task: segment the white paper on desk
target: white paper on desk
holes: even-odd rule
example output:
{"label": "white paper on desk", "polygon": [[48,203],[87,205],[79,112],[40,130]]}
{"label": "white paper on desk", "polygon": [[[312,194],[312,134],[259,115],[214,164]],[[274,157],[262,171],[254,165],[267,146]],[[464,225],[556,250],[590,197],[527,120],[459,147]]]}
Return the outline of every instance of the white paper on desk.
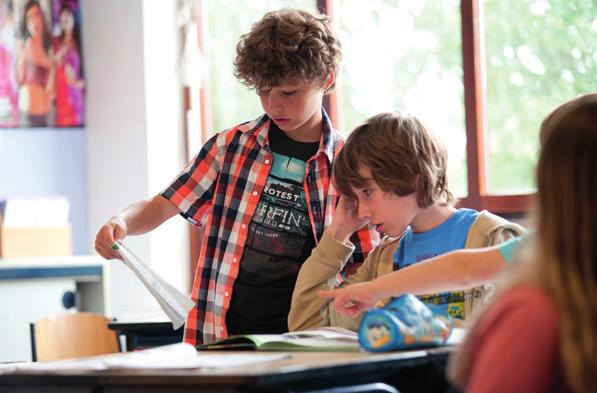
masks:
{"label": "white paper on desk", "polygon": [[72,371],[134,370],[145,369],[153,370],[166,369],[225,368],[242,366],[284,359],[291,356],[287,354],[259,354],[251,352],[244,354],[223,353],[219,354],[206,354],[198,351],[189,343],[178,343],[139,351],[57,361],[29,363],[19,363],[0,365],[0,374],[37,373],[48,374]]}
{"label": "white paper on desk", "polygon": [[244,354],[206,354],[198,351],[191,344],[185,343],[179,343],[141,351],[129,353],[132,356],[126,357],[115,357],[103,362],[107,369],[178,369],[201,368],[225,368],[248,365],[258,363],[278,360],[290,357],[290,354],[259,354],[251,352]]}
{"label": "white paper on desk", "polygon": [[158,275],[148,266],[122,244],[114,243],[113,247],[122,257],[124,262],[137,276],[154,297],[157,301],[172,323],[174,330],[180,328],[184,323],[189,312],[195,304],[191,299],[169,284]]}

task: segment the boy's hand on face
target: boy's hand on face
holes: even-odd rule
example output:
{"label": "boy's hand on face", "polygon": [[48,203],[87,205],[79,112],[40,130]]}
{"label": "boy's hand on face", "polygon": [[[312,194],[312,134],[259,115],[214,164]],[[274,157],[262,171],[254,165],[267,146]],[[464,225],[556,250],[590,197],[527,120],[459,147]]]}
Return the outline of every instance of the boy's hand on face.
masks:
{"label": "boy's hand on face", "polygon": [[379,299],[371,289],[370,283],[359,283],[357,284],[349,285],[344,287],[331,290],[323,290],[318,292],[319,296],[334,299],[333,305],[334,309],[340,313],[355,317],[361,313],[377,306]]}
{"label": "boy's hand on face", "polygon": [[114,217],[101,227],[96,236],[95,245],[95,249],[98,253],[100,255],[106,259],[120,259],[120,255],[113,250],[112,246],[115,241],[122,242],[122,239],[127,235],[127,224],[120,218]]}
{"label": "boy's hand on face", "polygon": [[337,240],[343,243],[346,243],[349,237],[356,231],[360,229],[368,223],[368,220],[359,218],[358,213],[358,202],[341,195],[331,224],[330,225],[327,230],[328,234],[335,238]]}

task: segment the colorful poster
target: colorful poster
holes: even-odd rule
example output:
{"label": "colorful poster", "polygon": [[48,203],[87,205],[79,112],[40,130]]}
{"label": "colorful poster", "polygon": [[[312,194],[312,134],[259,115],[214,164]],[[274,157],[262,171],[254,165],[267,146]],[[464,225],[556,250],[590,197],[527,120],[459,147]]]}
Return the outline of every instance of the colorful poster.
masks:
{"label": "colorful poster", "polygon": [[84,123],[84,101],[85,85],[83,74],[80,29],[80,13],[78,0],[0,0],[0,127],[81,127]]}

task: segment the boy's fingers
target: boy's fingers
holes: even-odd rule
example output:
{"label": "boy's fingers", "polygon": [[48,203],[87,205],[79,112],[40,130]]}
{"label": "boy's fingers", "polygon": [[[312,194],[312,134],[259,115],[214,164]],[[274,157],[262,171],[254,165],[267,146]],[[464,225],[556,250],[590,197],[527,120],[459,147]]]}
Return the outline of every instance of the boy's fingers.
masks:
{"label": "boy's fingers", "polygon": [[96,245],[96,251],[103,257],[107,259],[112,259],[112,256],[110,251],[102,245]]}
{"label": "boy's fingers", "polygon": [[317,292],[320,297],[330,298],[334,298],[339,295],[339,291],[335,290],[321,290]]}
{"label": "boy's fingers", "polygon": [[95,246],[95,249],[98,254],[104,258],[109,260],[112,259],[121,259],[120,255],[113,250],[111,246],[112,245],[108,246],[106,244],[101,242],[97,242]]}
{"label": "boy's fingers", "polygon": [[114,240],[120,243],[121,243],[126,234],[125,235],[125,231],[122,228],[117,226],[114,230]]}
{"label": "boy's fingers", "polygon": [[358,316],[361,312],[360,308],[354,306],[354,305],[339,304],[335,306],[335,307],[338,312],[354,317]]}
{"label": "boy's fingers", "polygon": [[333,306],[337,311],[348,315],[352,317],[358,316],[363,310],[363,308],[359,302],[344,295],[342,290],[336,289],[331,290],[322,290],[318,291],[318,295],[322,297],[329,298],[333,298],[334,300]]}

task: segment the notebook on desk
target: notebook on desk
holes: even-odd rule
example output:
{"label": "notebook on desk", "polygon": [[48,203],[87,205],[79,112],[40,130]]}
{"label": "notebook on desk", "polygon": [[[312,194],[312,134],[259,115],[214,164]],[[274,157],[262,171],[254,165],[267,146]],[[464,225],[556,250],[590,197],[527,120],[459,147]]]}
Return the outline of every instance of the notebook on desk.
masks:
{"label": "notebook on desk", "polygon": [[210,344],[205,344],[197,346],[197,350],[248,350],[271,351],[357,351],[360,349],[358,339],[358,335],[354,332],[346,329],[335,327],[322,327],[322,328],[278,334],[256,334],[234,335],[224,339],[216,341]]}

